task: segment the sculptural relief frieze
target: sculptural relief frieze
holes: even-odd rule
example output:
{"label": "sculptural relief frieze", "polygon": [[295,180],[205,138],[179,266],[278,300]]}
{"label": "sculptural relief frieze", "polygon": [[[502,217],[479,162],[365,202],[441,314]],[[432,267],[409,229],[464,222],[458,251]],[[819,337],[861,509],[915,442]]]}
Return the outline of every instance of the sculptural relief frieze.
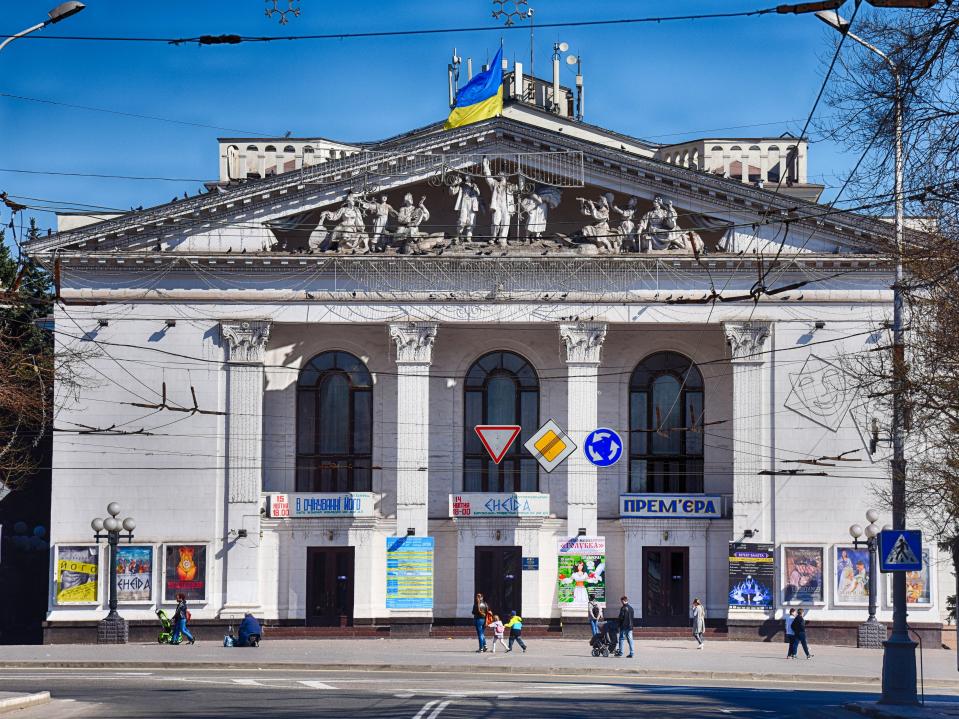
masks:
{"label": "sculptural relief frieze", "polygon": [[[576,255],[682,254],[699,256],[707,252],[704,240],[692,227],[687,227],[670,199],[658,196],[653,199],[652,208],[644,212],[637,196],[618,196],[609,190],[592,197],[576,197],[576,212],[559,187],[537,183],[501,163],[495,168],[485,156],[479,165],[447,171],[428,179],[428,186],[443,189],[443,196],[404,192],[401,202],[392,205],[390,195],[373,186],[349,191],[339,208],[323,211],[303,250],[309,253],[435,255],[549,254]],[[444,195],[450,205],[443,206]]]}

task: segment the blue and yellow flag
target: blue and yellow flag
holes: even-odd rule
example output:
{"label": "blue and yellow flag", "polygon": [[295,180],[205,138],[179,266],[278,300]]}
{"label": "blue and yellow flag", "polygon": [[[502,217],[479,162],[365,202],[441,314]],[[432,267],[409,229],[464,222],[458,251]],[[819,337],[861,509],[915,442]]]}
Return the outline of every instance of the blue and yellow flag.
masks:
{"label": "blue and yellow flag", "polygon": [[470,124],[502,114],[503,102],[502,46],[489,66],[489,69],[476,75],[457,93],[455,102],[448,119],[444,128],[449,129]]}

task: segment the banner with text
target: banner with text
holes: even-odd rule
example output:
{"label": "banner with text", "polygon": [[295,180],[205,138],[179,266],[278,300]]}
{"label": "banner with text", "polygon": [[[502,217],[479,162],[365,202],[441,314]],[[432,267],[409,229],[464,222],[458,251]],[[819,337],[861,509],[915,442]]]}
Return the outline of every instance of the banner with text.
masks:
{"label": "banner with text", "polygon": [[58,545],[56,549],[55,562],[55,600],[57,604],[94,604],[98,602],[99,566],[99,547],[94,545]]}
{"label": "banner with text", "polygon": [[267,516],[273,518],[332,517],[374,517],[374,494],[367,492],[347,492],[345,493],[307,493],[273,494],[267,495],[268,503]]}
{"label": "banner with text", "polygon": [[455,517],[549,517],[549,495],[541,493],[521,493],[466,493],[449,495],[449,517]]}
{"label": "banner with text", "polygon": [[773,544],[752,544],[731,542],[729,546],[728,573],[729,583],[728,604],[729,608],[748,608],[769,609],[773,608],[775,573],[775,552]]}
{"label": "banner with text", "polygon": [[621,494],[620,499],[620,516],[625,518],[629,517],[648,518],[678,518],[717,519],[722,517],[722,497],[717,495]]}
{"label": "banner with text", "polygon": [[558,540],[558,559],[557,590],[558,602],[561,607],[581,607],[585,610],[590,598],[594,598],[601,606],[605,606],[606,600],[605,573],[605,556],[606,552],[605,537],[592,537],[581,536]]}
{"label": "banner with text", "polygon": [[404,537],[386,537],[387,558],[386,581],[386,609],[433,609],[433,592],[434,538],[428,537],[402,536]]}
{"label": "banner with text", "polygon": [[175,602],[177,593],[183,593],[187,600],[206,602],[207,560],[207,546],[203,544],[173,544],[164,546],[165,556],[163,601],[168,602]]}
{"label": "banner with text", "polygon": [[152,600],[153,592],[153,546],[122,545],[117,547],[117,601],[122,602],[148,602]]}

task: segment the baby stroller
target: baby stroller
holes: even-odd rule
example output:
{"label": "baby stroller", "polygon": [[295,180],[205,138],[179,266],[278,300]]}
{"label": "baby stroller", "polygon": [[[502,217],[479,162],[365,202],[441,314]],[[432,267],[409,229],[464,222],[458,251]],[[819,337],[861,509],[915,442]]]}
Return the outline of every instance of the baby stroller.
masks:
{"label": "baby stroller", "polygon": [[601,631],[590,638],[590,645],[592,649],[592,656],[597,657],[601,656],[607,657],[616,650],[618,638],[618,626],[616,621],[612,620],[607,620],[602,626]]}
{"label": "baby stroller", "polygon": [[172,633],[172,622],[163,609],[157,609],[155,613],[161,625],[161,630],[158,634],[157,640],[159,644],[167,644],[171,643]]}

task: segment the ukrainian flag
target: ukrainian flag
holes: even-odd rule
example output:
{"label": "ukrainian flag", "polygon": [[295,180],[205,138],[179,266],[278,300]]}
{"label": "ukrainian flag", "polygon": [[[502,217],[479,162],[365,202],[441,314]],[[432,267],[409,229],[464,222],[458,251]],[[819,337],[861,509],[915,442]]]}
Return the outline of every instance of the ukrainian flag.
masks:
{"label": "ukrainian flag", "polygon": [[503,102],[502,46],[500,47],[489,67],[489,69],[476,75],[459,91],[448,119],[444,128],[449,129],[470,124],[502,114]]}

